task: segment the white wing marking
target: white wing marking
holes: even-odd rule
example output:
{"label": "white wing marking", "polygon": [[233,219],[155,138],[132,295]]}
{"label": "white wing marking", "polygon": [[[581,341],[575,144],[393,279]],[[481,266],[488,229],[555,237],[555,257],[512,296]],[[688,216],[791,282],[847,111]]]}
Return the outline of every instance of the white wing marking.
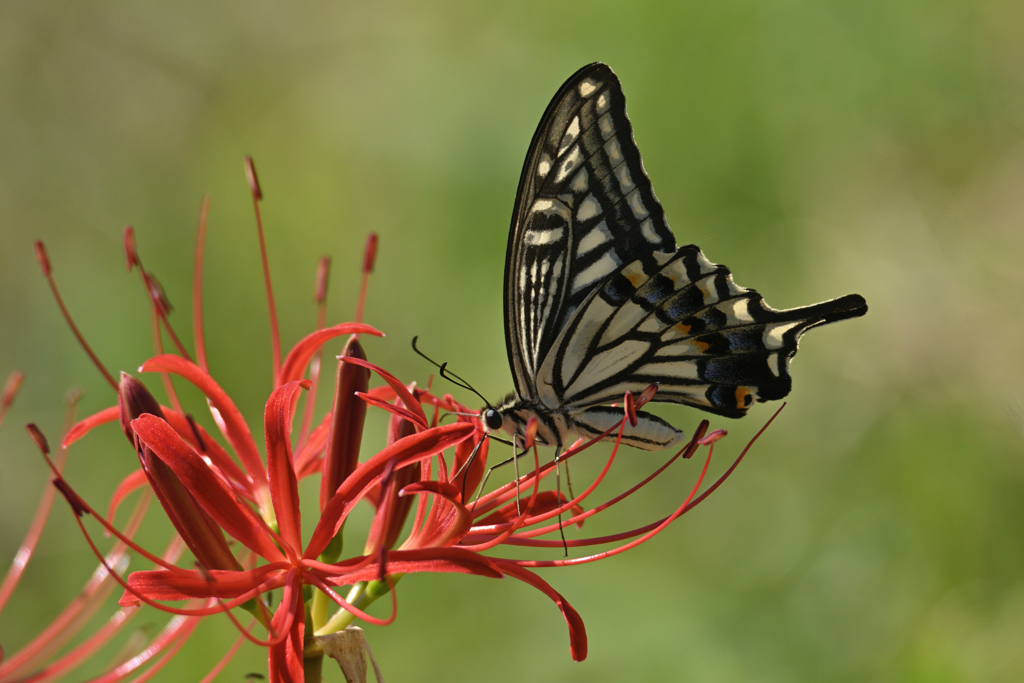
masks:
{"label": "white wing marking", "polygon": [[749,299],[743,298],[727,303],[723,308],[729,307],[732,310],[724,310],[728,317],[729,325],[745,324],[754,322],[754,318],[749,311]]}
{"label": "white wing marking", "polygon": [[647,241],[652,243],[656,243],[660,241],[660,239],[655,230],[652,220],[649,218],[641,223],[641,230],[642,234]]}
{"label": "white wing marking", "polygon": [[603,148],[608,158],[610,166],[614,167],[623,162],[623,158],[621,148],[617,138],[613,138],[605,144]]}
{"label": "white wing marking", "polygon": [[715,270],[716,266],[706,258],[702,252],[698,250],[696,258],[701,273],[705,275]]}
{"label": "white wing marking", "polygon": [[577,249],[577,256],[582,255],[596,248],[612,238],[610,231],[608,230],[606,222],[603,220],[587,232],[585,236],[579,241]]}
{"label": "white wing marking", "polygon": [[601,214],[601,206],[598,200],[592,194],[588,194],[582,202],[577,210],[576,218],[580,222],[587,221]]}
{"label": "white wing marking", "polygon": [[638,304],[629,301],[624,304],[616,311],[600,339],[599,344],[604,345],[614,342],[618,338],[628,335],[648,313]]}
{"label": "white wing marking", "polygon": [[784,343],[784,334],[799,324],[799,322],[793,322],[789,323],[779,323],[766,326],[763,337],[764,346],[769,349],[774,350],[782,347]]}
{"label": "white wing marking", "polygon": [[[615,310],[612,306],[599,297],[595,297],[590,300],[583,311],[570,339],[566,340],[567,346],[562,365],[559,369],[560,380],[563,386],[574,376],[581,364],[586,358],[586,352],[593,337],[604,322]],[[554,354],[550,354],[539,374],[549,378],[553,373]],[[556,343],[556,347],[561,344]]]}
{"label": "white wing marking", "polygon": [[578,145],[573,147],[572,151],[565,157],[560,166],[556,179],[557,184],[563,182],[568,176],[582,161],[582,156]]}
{"label": "white wing marking", "polygon": [[564,232],[564,228],[558,228],[543,230],[531,230],[525,231],[523,243],[530,246],[537,246],[555,243],[561,239]]}
{"label": "white wing marking", "polygon": [[572,396],[578,393],[585,393],[587,388],[603,381],[624,371],[649,349],[650,343],[638,340],[625,340],[591,358],[577,378],[566,390],[566,396]]}
{"label": "white wing marking", "polygon": [[653,374],[662,377],[671,378],[679,380],[699,380],[697,363],[686,361],[660,361],[645,364],[639,373],[646,375]]}
{"label": "white wing marking", "polygon": [[[692,338],[682,338],[658,348],[654,355],[658,356],[700,356],[704,354],[709,345]],[[668,328],[671,330],[675,328]]]}
{"label": "white wing marking", "polygon": [[621,265],[621,261],[613,252],[609,251],[594,263],[575,276],[573,287],[573,293],[577,292],[593,285],[615,271]]}
{"label": "white wing marking", "polygon": [[702,293],[705,306],[716,303],[719,299],[718,294],[715,288],[714,277],[707,277],[700,280],[695,283]]}
{"label": "white wing marking", "polygon": [[635,189],[635,185],[632,180],[628,165],[622,164],[615,169],[615,176],[618,181],[623,194],[627,194]]}
{"label": "white wing marking", "polygon": [[561,156],[576,140],[580,132],[579,117],[575,116],[572,120],[567,128],[560,145],[557,156]]}
{"label": "white wing marking", "polygon": [[579,171],[570,183],[570,189],[576,193],[582,193],[588,189],[589,176],[585,166],[579,169]]}
{"label": "white wing marking", "polygon": [[638,331],[642,333],[658,333],[662,331],[665,326],[657,317],[652,315],[646,318],[637,328]]}
{"label": "white wing marking", "polygon": [[638,189],[635,189],[626,196],[626,199],[634,216],[638,221],[642,221],[650,215],[646,207],[643,203],[642,198]]}

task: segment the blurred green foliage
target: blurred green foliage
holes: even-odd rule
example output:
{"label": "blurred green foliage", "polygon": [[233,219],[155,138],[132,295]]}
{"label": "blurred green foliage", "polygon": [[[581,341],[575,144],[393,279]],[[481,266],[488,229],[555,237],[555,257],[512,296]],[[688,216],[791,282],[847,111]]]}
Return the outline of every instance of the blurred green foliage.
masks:
{"label": "blurred green foliage", "polygon": [[[263,209],[285,344],[311,329],[315,261],[333,255],[329,317],[337,322],[352,316],[364,235],[376,230],[382,240],[365,319],[389,334],[366,344],[370,358],[404,378],[426,380],[430,370],[407,347],[412,336],[492,397],[510,390],[501,319],[502,271],[509,216],[526,146],[550,96],[571,72],[594,59],[610,63],[623,81],[644,162],[681,244],[693,242],[780,308],[858,291],[870,301],[868,317],[811,333],[793,366],[795,386],[788,406],[726,487],[651,543],[612,560],[543,574],[583,613],[592,649],[585,663],[572,664],[563,622],[551,604],[525,585],[458,576],[414,576],[401,583],[399,620],[366,633],[389,680],[1012,681],[1024,680],[1024,445],[1022,439],[1024,196],[1024,5],[1008,0],[912,2],[908,0],[445,3],[158,3],[15,1],[0,6],[0,376],[20,367],[28,380],[0,434],[0,563],[12,558],[48,475],[19,426],[36,421],[56,440],[67,388],[84,386],[83,415],[109,405],[114,398],[65,329],[32,255],[32,241],[45,240],[70,308],[98,353],[112,369],[134,369],[152,352],[145,293],[123,266],[121,227],[135,225],[142,259],[178,306],[177,329],[188,339],[193,229],[202,193],[213,196],[205,274],[209,364],[257,429],[270,382],[267,317],[243,156],[253,154],[266,197]],[[75,594],[94,563],[61,501],[23,586],[0,619],[0,644],[14,652]],[[67,477],[98,505],[135,461],[113,427],[72,450]],[[158,680],[194,680],[203,676],[236,637],[226,619],[210,619]],[[694,463],[658,482],[654,491],[593,531],[641,524],[674,508],[692,482]],[[742,422],[712,422],[733,432],[720,446],[721,465],[771,414],[763,405]],[[632,453],[620,459],[613,492],[647,472],[658,456]],[[266,667],[263,652],[247,645],[219,680],[235,680]],[[688,431],[702,415],[670,408],[663,413]],[[368,426],[368,448],[383,441],[383,418]],[[164,616],[138,616],[134,628],[160,628]],[[168,530],[156,524],[142,538],[157,545]]]}

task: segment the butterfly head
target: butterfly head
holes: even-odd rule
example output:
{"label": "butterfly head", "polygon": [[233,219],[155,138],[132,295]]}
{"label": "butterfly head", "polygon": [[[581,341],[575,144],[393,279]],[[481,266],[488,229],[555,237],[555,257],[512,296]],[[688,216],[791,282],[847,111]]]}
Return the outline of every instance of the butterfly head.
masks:
{"label": "butterfly head", "polygon": [[552,413],[536,403],[523,399],[512,393],[495,406],[488,405],[481,409],[480,418],[489,433],[503,431],[511,437],[519,449],[524,448],[526,427],[531,418],[537,418],[537,432],[534,439],[535,443],[542,446],[560,446],[564,441],[563,437],[570,428],[570,422],[566,416]]}
{"label": "butterfly head", "polygon": [[512,410],[516,404],[516,395],[512,392],[496,405],[492,405],[488,402],[480,411],[480,417],[484,426],[489,433],[503,431],[512,436],[516,436],[516,423],[512,418]]}
{"label": "butterfly head", "polygon": [[499,411],[489,406],[481,410],[481,418],[485,426],[489,432],[495,432],[502,428],[504,424],[504,419]]}

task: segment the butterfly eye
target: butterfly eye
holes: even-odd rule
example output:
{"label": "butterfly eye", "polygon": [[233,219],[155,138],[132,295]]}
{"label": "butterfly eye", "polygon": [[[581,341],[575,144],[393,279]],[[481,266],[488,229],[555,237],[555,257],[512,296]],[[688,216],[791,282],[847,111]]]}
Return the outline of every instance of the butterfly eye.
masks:
{"label": "butterfly eye", "polygon": [[501,428],[503,424],[503,418],[497,410],[490,408],[485,410],[483,416],[483,420],[488,430],[495,431]]}

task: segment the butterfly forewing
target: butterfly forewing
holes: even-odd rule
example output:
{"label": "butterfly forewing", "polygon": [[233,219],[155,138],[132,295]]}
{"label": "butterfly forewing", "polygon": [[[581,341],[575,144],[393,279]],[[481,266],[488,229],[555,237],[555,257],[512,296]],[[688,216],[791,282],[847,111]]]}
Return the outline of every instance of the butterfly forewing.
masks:
{"label": "butterfly forewing", "polygon": [[519,396],[551,400],[544,385],[537,386],[537,370],[558,333],[597,285],[625,264],[656,252],[674,252],[675,243],[642,165],[625,110],[625,101],[618,79],[606,65],[596,64],[581,69],[562,86],[543,116],[526,159],[517,196],[507,254],[505,318],[508,349]]}

